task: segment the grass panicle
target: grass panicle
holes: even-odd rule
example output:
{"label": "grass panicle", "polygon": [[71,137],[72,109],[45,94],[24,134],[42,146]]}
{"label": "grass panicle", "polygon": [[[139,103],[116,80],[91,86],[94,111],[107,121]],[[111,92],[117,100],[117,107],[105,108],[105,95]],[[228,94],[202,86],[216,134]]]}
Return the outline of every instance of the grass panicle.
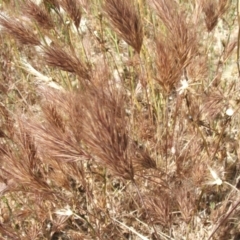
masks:
{"label": "grass panicle", "polygon": [[19,42],[23,44],[36,45],[40,45],[40,41],[37,35],[35,33],[34,35],[33,27],[24,25],[23,21],[20,19],[16,19],[12,16],[8,16],[8,15],[4,13],[0,13],[0,23],[2,27],[2,31],[9,33],[9,34],[14,36]]}
{"label": "grass panicle", "polygon": [[44,47],[43,52],[44,50],[44,58],[47,63],[51,66],[60,68],[60,69],[65,71],[74,73],[78,75],[80,77],[87,80],[90,80],[90,77],[88,67],[77,57],[75,53],[69,53],[66,51],[60,46],[56,44],[57,45],[48,46]]}
{"label": "grass panicle", "polygon": [[32,1],[30,0],[28,0],[23,7],[23,9],[24,13],[35,21],[36,21],[39,26],[47,30],[54,29],[54,23],[48,12],[44,9]]}
{"label": "grass panicle", "polygon": [[79,1],[75,0],[62,0],[61,3],[61,5],[63,8],[68,14],[74,23],[75,27],[78,28],[79,28],[80,23],[81,19],[81,13]]}
{"label": "grass panicle", "polygon": [[127,1],[125,0],[121,1],[111,0],[106,0],[103,8],[109,18],[111,25],[112,23],[113,30],[115,30],[123,40],[127,42],[137,53],[139,53],[141,49],[143,40],[143,27],[141,21],[141,19],[137,10],[134,5],[134,2]]}

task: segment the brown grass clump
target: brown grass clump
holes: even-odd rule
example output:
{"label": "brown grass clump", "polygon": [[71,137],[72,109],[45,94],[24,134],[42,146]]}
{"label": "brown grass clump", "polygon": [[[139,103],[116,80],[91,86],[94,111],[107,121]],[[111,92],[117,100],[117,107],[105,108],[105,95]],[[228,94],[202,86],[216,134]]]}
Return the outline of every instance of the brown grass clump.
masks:
{"label": "brown grass clump", "polygon": [[233,2],[223,0],[215,1],[173,1],[155,0],[143,1],[112,0],[92,1],[62,0],[24,1],[20,3],[10,0],[1,2],[0,23],[0,216],[0,239],[7,239],[160,239],[239,239],[239,165],[240,154],[239,145],[239,79],[236,61],[236,48],[238,40],[236,7]]}

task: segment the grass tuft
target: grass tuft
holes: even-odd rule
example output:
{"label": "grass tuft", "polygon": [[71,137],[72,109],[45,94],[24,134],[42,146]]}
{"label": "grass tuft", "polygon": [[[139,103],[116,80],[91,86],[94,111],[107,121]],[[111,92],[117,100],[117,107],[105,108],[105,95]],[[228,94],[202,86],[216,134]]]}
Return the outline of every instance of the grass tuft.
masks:
{"label": "grass tuft", "polygon": [[124,0],[64,0],[20,1],[0,1],[0,226],[0,239],[7,239],[147,239],[200,239],[238,239],[240,230],[239,163],[240,155],[239,102],[238,48],[238,16],[235,2],[224,0],[215,1],[139,0],[130,1]]}

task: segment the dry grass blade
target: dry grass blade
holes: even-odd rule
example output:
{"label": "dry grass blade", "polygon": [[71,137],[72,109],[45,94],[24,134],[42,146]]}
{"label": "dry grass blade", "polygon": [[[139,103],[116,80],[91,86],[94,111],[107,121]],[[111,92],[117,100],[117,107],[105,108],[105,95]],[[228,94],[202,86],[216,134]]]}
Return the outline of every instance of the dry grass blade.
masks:
{"label": "dry grass blade", "polygon": [[224,213],[218,221],[216,225],[212,231],[209,237],[208,236],[208,240],[213,239],[213,236],[218,233],[217,230],[222,226],[224,226],[224,224],[234,212],[234,210],[235,212],[238,206],[239,206],[240,202],[239,197],[237,200],[233,201],[233,202],[230,206],[228,210],[224,212]]}
{"label": "dry grass blade", "polygon": [[139,53],[141,49],[143,40],[143,29],[140,17],[137,11],[134,7],[134,5],[133,1],[123,0],[119,1],[117,0],[106,0],[104,6],[104,10],[109,18],[114,30],[131,46]]}
{"label": "dry grass blade", "polygon": [[128,226],[121,222],[116,219],[112,219],[115,221],[125,228],[137,235],[140,239],[145,240],[149,240],[149,239],[138,232],[133,228],[132,227],[128,227]]}
{"label": "dry grass blade", "polygon": [[3,28],[3,30],[11,35],[15,38],[21,43],[23,44],[34,45],[40,45],[40,41],[37,36],[33,33],[33,29],[31,29],[25,26],[21,21],[14,18],[6,15],[7,14],[0,13],[0,24]]}
{"label": "dry grass blade", "polygon": [[47,10],[50,11],[52,9],[56,10],[54,11],[58,11],[60,10],[60,6],[57,0],[43,0],[43,2]]}

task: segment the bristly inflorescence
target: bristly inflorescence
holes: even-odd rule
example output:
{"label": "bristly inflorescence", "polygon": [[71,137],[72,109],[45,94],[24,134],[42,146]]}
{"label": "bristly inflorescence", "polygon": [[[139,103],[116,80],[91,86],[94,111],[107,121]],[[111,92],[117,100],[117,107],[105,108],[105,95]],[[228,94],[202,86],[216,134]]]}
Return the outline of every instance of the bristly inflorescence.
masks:
{"label": "bristly inflorescence", "polygon": [[189,1],[165,0],[59,0],[19,1],[10,0],[0,3],[0,196],[0,239],[205,239],[236,239],[239,235],[239,102],[239,78],[236,65],[236,50],[238,43],[238,33],[236,7],[233,1],[223,0],[209,1],[205,0]]}

